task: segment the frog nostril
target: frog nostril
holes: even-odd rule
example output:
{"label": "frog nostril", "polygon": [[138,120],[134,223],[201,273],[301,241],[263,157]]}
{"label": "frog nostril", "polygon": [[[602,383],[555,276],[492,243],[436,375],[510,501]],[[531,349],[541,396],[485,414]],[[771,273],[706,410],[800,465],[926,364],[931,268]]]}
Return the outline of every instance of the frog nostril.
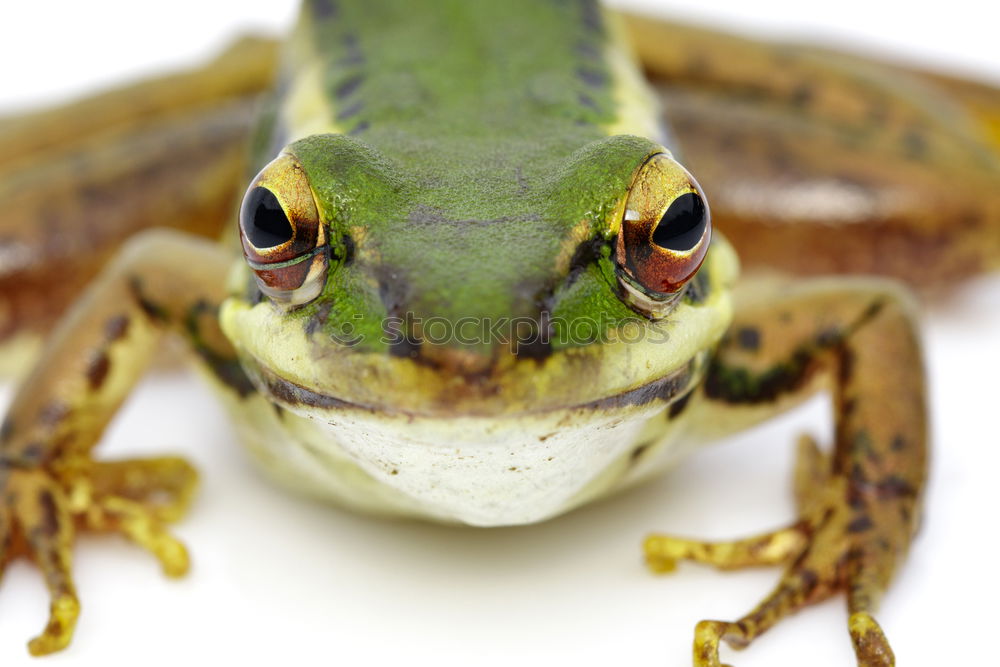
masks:
{"label": "frog nostril", "polygon": [[247,196],[241,211],[241,224],[248,240],[255,247],[262,250],[275,247],[284,244],[293,238],[294,231],[276,196],[269,189],[262,187],[256,187]]}

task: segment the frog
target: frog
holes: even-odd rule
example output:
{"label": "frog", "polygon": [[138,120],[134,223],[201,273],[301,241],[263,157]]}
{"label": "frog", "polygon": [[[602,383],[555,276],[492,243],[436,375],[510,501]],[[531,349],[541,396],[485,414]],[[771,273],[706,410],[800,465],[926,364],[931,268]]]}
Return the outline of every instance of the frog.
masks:
{"label": "frog", "polygon": [[[172,576],[188,569],[187,549],[166,530],[193,498],[195,472],[178,458],[105,462],[90,457],[91,448],[168,330],[186,338],[265,471],[297,489],[364,511],[486,526],[539,522],[646,479],[674,463],[689,448],[754,423],[824,388],[833,392],[838,422],[832,456],[803,440],[794,481],[800,519],[787,528],[748,539],[714,544],[654,534],[643,549],[653,570],[668,571],[685,558],[727,568],[765,564],[788,567],[775,593],[738,622],[704,621],[696,626],[695,665],[719,665],[719,642],[745,645],[793,610],[844,591],[858,664],[892,664],[892,654],[872,612],[915,532],[926,473],[926,406],[910,297],[892,283],[858,278],[745,282],[732,297],[737,262],[728,237],[749,261],[795,271],[887,273],[928,288],[928,275],[946,282],[996,265],[996,96],[974,84],[909,71],[909,79],[952,92],[957,110],[930,103],[916,85],[882,88],[852,74],[853,61],[602,13],[593,3],[512,9],[442,3],[428,6],[419,23],[402,3],[307,2],[277,75],[272,44],[248,42],[158,97],[160,81],[85,102],[108,113],[69,111],[28,119],[5,136],[5,156],[41,151],[45,168],[76,188],[31,190],[30,169],[8,179],[34,198],[10,227],[32,232],[30,221],[75,217],[77,243],[88,241],[87,215],[100,214],[111,241],[79,260],[104,266],[60,322],[12,406],[2,432],[5,559],[28,554],[39,565],[53,596],[48,625],[28,648],[37,655],[66,648],[80,610],[69,566],[73,531],[119,532],[152,552]],[[848,169],[835,208],[819,225],[784,226],[761,185],[811,169]],[[104,162],[63,168],[67,135],[113,134]],[[51,326],[52,311],[25,297],[24,281],[4,295],[21,326]],[[225,220],[245,162],[253,166],[233,240],[207,241]],[[799,266],[804,232],[831,249],[832,265]],[[660,90],[655,98],[621,46],[626,32]],[[935,202],[934,216],[918,197],[886,212],[881,198],[902,186]],[[903,251],[886,257],[856,251],[878,232]],[[545,38],[511,56],[506,35],[523,34],[529,27]],[[44,271],[88,272],[54,249]],[[180,228],[181,232],[146,231],[118,246],[114,223],[134,235],[140,225]],[[842,203],[860,200],[867,225],[849,227]],[[246,110],[277,79],[254,130]],[[943,169],[961,172],[960,185],[930,186]],[[821,124],[783,123],[805,110],[824,116]],[[757,73],[777,60],[786,77],[759,81]],[[978,233],[959,235],[943,222],[956,219]],[[719,105],[717,88],[733,91],[738,104]],[[859,143],[886,159],[880,164],[856,153]],[[856,124],[876,121],[882,132],[865,134]],[[487,48],[495,69],[471,57]],[[127,189],[128,202],[110,196],[131,180]]]}

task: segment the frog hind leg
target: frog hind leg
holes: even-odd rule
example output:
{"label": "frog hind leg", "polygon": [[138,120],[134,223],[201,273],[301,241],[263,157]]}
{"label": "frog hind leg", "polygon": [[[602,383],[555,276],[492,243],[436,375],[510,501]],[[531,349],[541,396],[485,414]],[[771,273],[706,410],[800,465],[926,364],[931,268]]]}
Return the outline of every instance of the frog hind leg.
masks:
{"label": "frog hind leg", "polygon": [[746,423],[764,417],[761,407],[782,408],[824,387],[832,390],[837,421],[833,454],[824,455],[810,438],[800,439],[794,486],[798,516],[795,522],[774,532],[731,542],[703,542],[658,534],[646,539],[646,559],[655,571],[669,571],[677,560],[686,559],[725,568],[782,564],[787,569],[773,592],[746,616],[735,621],[702,621],[695,630],[695,666],[718,667],[720,641],[742,648],[787,615],[839,593],[846,593],[849,616],[848,628],[860,666],[871,667],[894,664],[892,650],[871,613],[915,535],[921,490],[926,476],[926,420],[920,352],[906,297],[895,287],[872,280],[839,280],[809,282],[792,288],[777,288],[739,306],[731,334],[725,336],[704,388],[708,421],[741,420],[735,413],[746,410]]}
{"label": "frog hind leg", "polygon": [[[50,108],[0,118],[0,197],[6,205],[0,220],[0,344],[24,340],[27,349],[35,345],[126,240],[147,228],[172,228],[216,238],[230,217],[248,170],[248,145],[261,97],[273,81],[278,49],[273,41],[245,37],[211,62],[190,70],[168,74]],[[5,360],[13,371],[24,355],[10,354]]]}

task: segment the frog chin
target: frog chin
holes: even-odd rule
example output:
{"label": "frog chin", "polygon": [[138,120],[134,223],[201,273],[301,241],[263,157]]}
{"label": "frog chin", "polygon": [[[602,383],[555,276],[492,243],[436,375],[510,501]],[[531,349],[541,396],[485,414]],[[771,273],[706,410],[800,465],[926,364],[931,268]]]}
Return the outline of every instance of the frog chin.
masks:
{"label": "frog chin", "polygon": [[[242,404],[241,434],[268,473],[293,488],[365,511],[487,526],[524,524],[544,520],[657,472],[680,456],[675,437],[693,400],[699,364],[693,362],[685,368],[636,389],[588,403],[517,414],[423,414],[358,405],[261,372],[254,380],[263,391]],[[268,409],[268,403],[277,403],[283,410]]]}

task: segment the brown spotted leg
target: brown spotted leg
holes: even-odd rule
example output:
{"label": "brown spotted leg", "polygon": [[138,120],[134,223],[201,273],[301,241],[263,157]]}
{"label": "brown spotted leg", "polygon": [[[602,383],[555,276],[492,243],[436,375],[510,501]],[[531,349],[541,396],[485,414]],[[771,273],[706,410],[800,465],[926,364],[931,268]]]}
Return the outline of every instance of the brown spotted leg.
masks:
{"label": "brown spotted leg", "polygon": [[188,556],[184,546],[167,532],[165,523],[179,518],[191,500],[196,481],[195,471],[184,461],[174,458],[104,462],[93,461],[91,453],[103,430],[145,368],[163,331],[173,328],[187,333],[203,359],[219,362],[233,358],[233,351],[203,313],[213,312],[223,298],[229,255],[213,243],[176,232],[149,232],[135,238],[105,270],[56,329],[39,364],[20,388],[0,431],[0,566],[21,555],[32,559],[44,575],[51,595],[50,617],[42,633],[28,645],[32,655],[48,654],[68,646],[80,610],[71,574],[72,543],[75,529],[119,533],[156,555],[168,575],[182,575],[188,568]]}
{"label": "brown spotted leg", "polygon": [[677,559],[688,559],[724,568],[784,564],[787,569],[774,591],[750,613],[737,621],[701,621],[695,631],[694,658],[695,667],[720,667],[719,642],[741,649],[790,613],[844,591],[850,614],[848,627],[859,666],[880,667],[894,664],[894,656],[872,612],[916,532],[919,499],[926,476],[926,418],[920,349],[904,294],[883,282],[856,280],[820,281],[763,295],[739,309],[730,334],[725,338],[705,383],[706,410],[728,412],[730,419],[752,421],[779,410],[822,387],[832,388],[836,418],[835,449],[826,457],[808,437],[800,441],[794,488],[800,517],[794,524],[769,534],[732,542],[712,543],[655,535],[646,540],[646,556],[654,571],[670,570]]}

